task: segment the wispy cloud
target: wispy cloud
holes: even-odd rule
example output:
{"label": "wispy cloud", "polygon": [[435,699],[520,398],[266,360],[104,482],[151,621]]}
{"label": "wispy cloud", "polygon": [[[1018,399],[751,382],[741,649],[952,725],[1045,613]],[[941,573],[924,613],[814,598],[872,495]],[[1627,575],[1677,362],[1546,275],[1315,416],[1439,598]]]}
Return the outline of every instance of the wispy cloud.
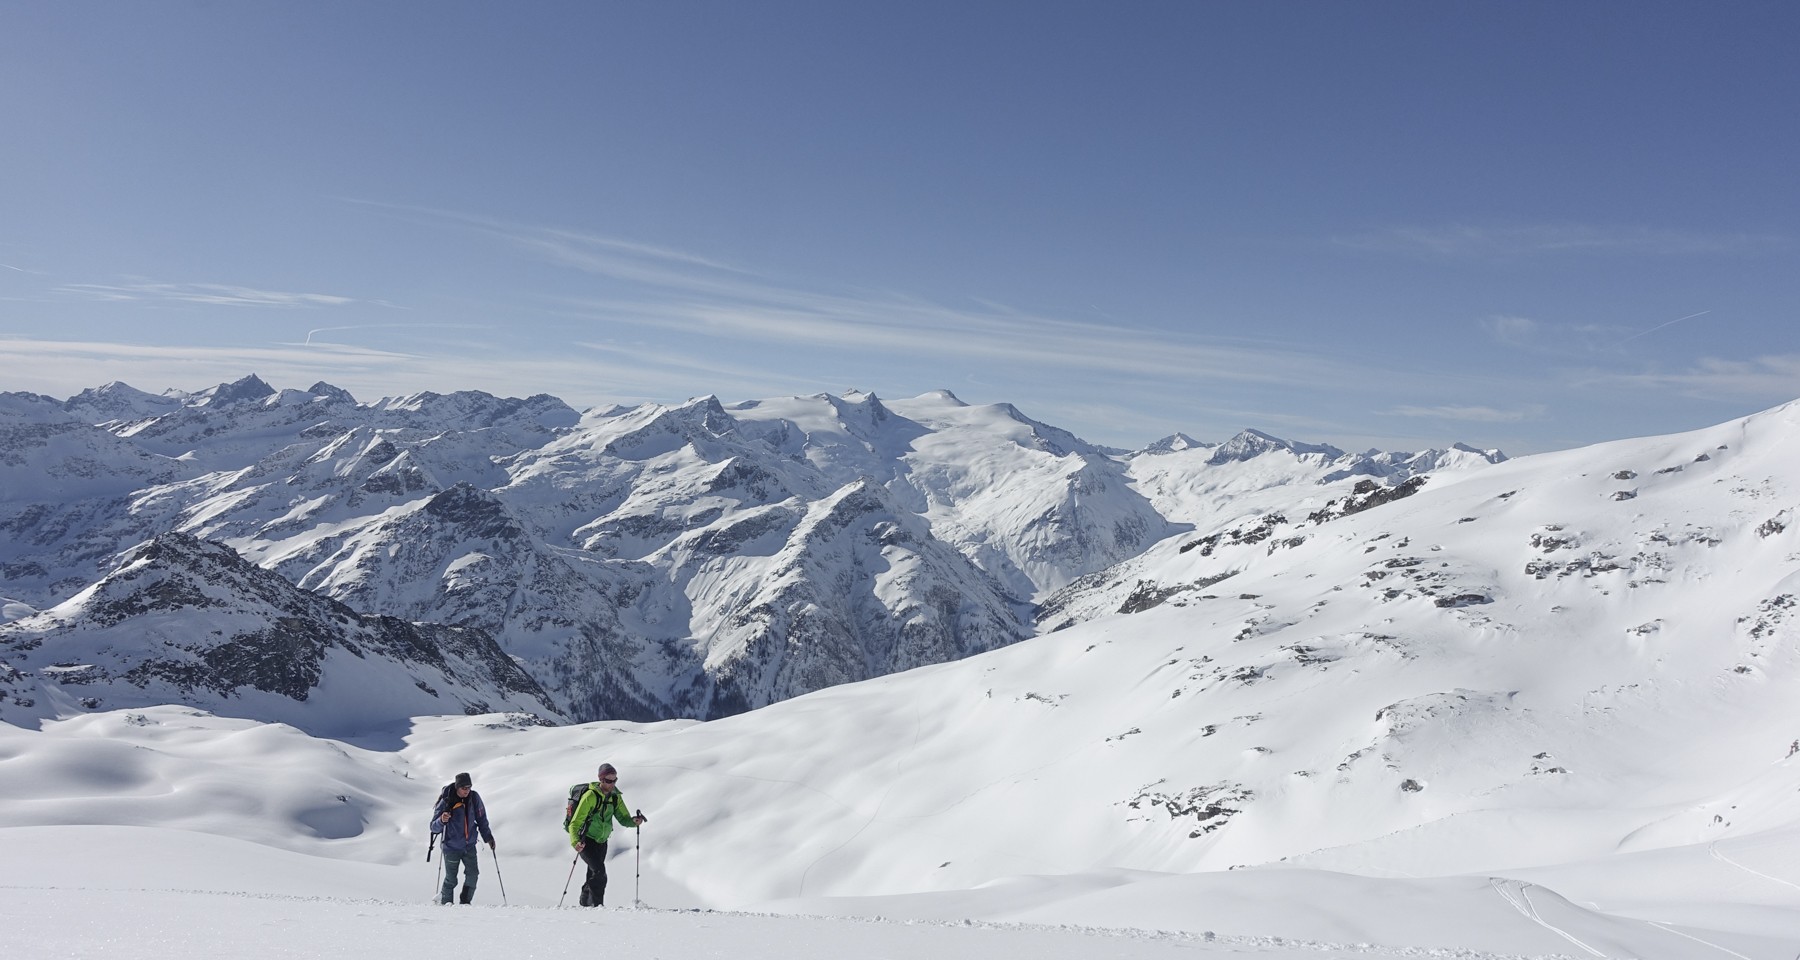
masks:
{"label": "wispy cloud", "polygon": [[1587,384],[1619,385],[1659,391],[1674,391],[1697,398],[1724,400],[1784,401],[1800,397],[1800,354],[1764,355],[1743,361],[1702,357],[1685,370],[1626,374],[1608,373],[1594,375]]}
{"label": "wispy cloud", "polygon": [[325,345],[331,341],[314,339],[320,334],[377,329],[477,329],[488,330],[493,328],[482,324],[457,323],[419,322],[415,323],[371,324],[355,324],[309,329],[301,346]]}
{"label": "wispy cloud", "polygon": [[[1589,357],[1600,354],[1620,352],[1619,348],[1630,341],[1661,328],[1635,330],[1622,326],[1606,324],[1570,324],[1550,323],[1515,315],[1498,315],[1481,319],[1478,324],[1492,340],[1506,346],[1543,354],[1567,357]],[[1667,327],[1680,320],[1661,324]],[[1694,319],[1690,316],[1679,319]]]}
{"label": "wispy cloud", "polygon": [[1481,327],[1494,339],[1509,346],[1526,347],[1536,345],[1544,326],[1534,319],[1520,316],[1503,315],[1486,318],[1480,321]]}
{"label": "wispy cloud", "polygon": [[656,377],[628,359],[600,360],[585,355],[515,356],[490,350],[402,352],[332,344],[245,346],[168,345],[97,341],[66,341],[0,337],[0,368],[8,371],[5,388],[66,397],[82,387],[119,380],[153,392],[170,387],[193,389],[238,379],[253,371],[276,386],[304,386],[324,379],[366,400],[427,390],[446,392],[473,388],[515,397],[547,392],[578,405],[621,399]]}
{"label": "wispy cloud", "polygon": [[1517,226],[1397,226],[1334,238],[1335,244],[1368,252],[1468,259],[1507,259],[1560,254],[1601,254],[1667,257],[1694,256],[1740,256],[1787,252],[1795,247],[1793,239],[1784,235],[1760,233],[1712,233],[1637,226],[1605,226],[1570,224],[1545,224]]}
{"label": "wispy cloud", "polygon": [[1239,340],[1047,317],[980,300],[965,309],[898,294],[862,291],[826,292],[782,283],[721,260],[671,248],[562,228],[516,223],[442,210],[354,200],[350,202],[423,223],[477,231],[540,261],[617,281],[613,295],[559,300],[568,316],[605,323],[610,330],[639,329],[658,339],[677,333],[709,345],[732,344],[738,353],[780,345],[803,348],[815,365],[820,351],[886,352],[914,359],[974,359],[1116,375],[1173,376],[1312,387],[1366,380],[1369,366],[1283,344],[1249,344]]}
{"label": "wispy cloud", "polygon": [[416,222],[478,232],[542,261],[616,279],[663,286],[706,288],[705,274],[754,276],[752,271],[711,258],[664,246],[567,228],[519,223],[449,210],[344,198],[346,202]]}
{"label": "wispy cloud", "polygon": [[1543,405],[1534,405],[1508,410],[1485,406],[1462,406],[1456,405],[1418,406],[1402,405],[1386,411],[1385,415],[1412,418],[1427,418],[1466,422],[1491,423],[1514,423],[1542,419],[1547,411]]}
{"label": "wispy cloud", "polygon": [[135,281],[121,284],[68,284],[58,287],[55,292],[62,295],[105,301],[154,301],[194,303],[229,306],[292,308],[337,307],[360,302],[353,298],[326,294],[273,291],[230,285],[206,283],[172,283],[145,281]]}
{"label": "wispy cloud", "polygon": [[1369,367],[1298,349],[1217,342],[1191,335],[1084,323],[1037,316],[948,307],[898,298],[861,298],[771,290],[766,299],[780,299],[781,303],[690,298],[648,302],[570,301],[571,311],[614,327],[644,327],[662,334],[679,333],[716,343],[726,341],[762,347],[774,345],[907,356],[912,359],[983,359],[1000,363],[1163,377],[1169,376],[1308,386],[1365,380]]}

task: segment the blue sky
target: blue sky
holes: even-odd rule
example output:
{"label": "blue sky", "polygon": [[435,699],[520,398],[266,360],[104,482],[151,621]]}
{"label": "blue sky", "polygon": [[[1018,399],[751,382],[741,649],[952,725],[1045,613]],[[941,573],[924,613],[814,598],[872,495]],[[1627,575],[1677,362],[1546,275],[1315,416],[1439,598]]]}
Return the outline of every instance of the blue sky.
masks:
{"label": "blue sky", "polygon": [[11,4],[0,26],[0,388],[64,395],[117,378],[145,390],[196,389],[254,371],[282,388],[329,380],[366,399],[427,389],[556,394],[577,406],[866,390],[897,398],[946,387],[970,402],[1004,402],[1098,442],[1135,447],[1177,430],[1216,441],[1247,425],[1300,440],[1412,449],[1460,440],[1520,453],[1703,426],[1800,397],[1800,122],[1799,5],[1788,3],[1059,3],[1055,2],[101,3]]}

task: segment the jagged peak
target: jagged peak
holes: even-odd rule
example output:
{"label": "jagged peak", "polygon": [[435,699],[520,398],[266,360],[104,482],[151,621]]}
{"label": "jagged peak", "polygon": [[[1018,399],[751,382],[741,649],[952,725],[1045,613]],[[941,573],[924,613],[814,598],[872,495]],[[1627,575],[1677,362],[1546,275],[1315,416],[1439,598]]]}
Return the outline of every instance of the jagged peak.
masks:
{"label": "jagged peak", "polygon": [[191,395],[190,404],[197,406],[222,406],[261,401],[268,397],[276,395],[277,391],[256,374],[252,373],[236,381],[223,383]]}
{"label": "jagged peak", "polygon": [[[192,581],[202,585],[216,585],[228,578],[261,581],[271,578],[285,585],[287,581],[250,563],[227,544],[182,531],[165,531],[122,552],[112,570],[87,589],[64,604],[84,609],[93,596],[117,596],[120,590],[132,592],[139,588],[132,586],[143,574],[152,571],[184,581]],[[189,603],[206,603],[198,592],[190,591],[184,595],[168,594]]]}
{"label": "jagged peak", "polygon": [[725,414],[725,408],[716,395],[712,394],[706,394],[690,398],[686,401],[671,408],[677,411],[686,411],[695,410],[710,414],[714,413]]}
{"label": "jagged peak", "polygon": [[1329,445],[1297,443],[1251,428],[1245,428],[1241,432],[1217,447],[1208,463],[1214,465],[1246,461],[1271,452],[1284,450],[1296,456],[1319,454],[1328,459],[1337,459],[1345,456],[1343,451]]}
{"label": "jagged peak", "polygon": [[114,380],[97,387],[85,388],[68,401],[72,403],[78,400],[108,397],[152,398],[156,396],[133,387],[124,381]]}
{"label": "jagged peak", "polygon": [[320,396],[306,391],[285,388],[270,396],[263,398],[261,405],[265,407],[297,407],[331,402],[330,398]]}
{"label": "jagged peak", "polygon": [[1143,448],[1139,453],[1152,455],[1173,453],[1183,451],[1197,449],[1201,450],[1210,449],[1216,445],[1201,442],[1182,432],[1177,432],[1169,436],[1158,440]]}
{"label": "jagged peak", "polygon": [[130,420],[159,415],[172,411],[180,406],[182,401],[176,397],[151,394],[115,380],[98,387],[85,389],[61,403],[62,409],[93,422],[116,420]]}
{"label": "jagged peak", "polygon": [[[709,394],[693,398],[670,411],[677,421],[687,427],[701,427],[708,435],[715,436],[736,431],[739,422],[729,413],[715,395]],[[698,439],[688,428],[680,430],[691,442]]]}
{"label": "jagged peak", "polygon": [[339,400],[352,403],[356,402],[354,396],[348,391],[324,381],[318,381],[304,392],[329,400]]}
{"label": "jagged peak", "polygon": [[515,538],[523,533],[524,529],[494,494],[466,482],[459,482],[429,498],[423,509],[424,513],[441,522],[471,528],[473,535],[502,540]]}
{"label": "jagged peak", "polygon": [[826,398],[840,419],[847,425],[866,425],[871,427],[878,426],[892,417],[892,413],[875,394],[851,390],[841,397],[830,397]]}
{"label": "jagged peak", "polygon": [[849,522],[854,518],[872,513],[899,515],[899,511],[886,487],[872,477],[864,475],[844,484],[814,505],[811,526],[813,530],[833,528]]}
{"label": "jagged peak", "polygon": [[385,412],[420,413],[476,418],[477,425],[492,426],[506,420],[528,419],[549,430],[575,425],[582,416],[560,399],[548,394],[536,394],[527,398],[499,397],[484,391],[466,390],[446,394],[424,391],[400,397],[384,397],[368,405],[367,409]]}
{"label": "jagged peak", "polygon": [[1491,464],[1497,464],[1510,459],[1504,452],[1497,448],[1491,448],[1483,449],[1472,446],[1459,441],[1452,444],[1450,448],[1453,451],[1477,455],[1481,457]]}
{"label": "jagged peak", "polygon": [[79,421],[68,409],[66,403],[50,396],[21,391],[0,393],[0,413],[41,422],[49,421],[74,423]]}
{"label": "jagged peak", "polygon": [[1059,457],[1075,454],[1104,453],[1066,430],[1043,423],[1030,417],[1009,402],[1001,402],[990,406],[1008,418],[1029,428],[1035,448]]}
{"label": "jagged peak", "polygon": [[202,558],[237,557],[236,552],[224,544],[181,531],[165,531],[122,552],[119,564],[121,568],[152,563],[171,564],[188,563]]}

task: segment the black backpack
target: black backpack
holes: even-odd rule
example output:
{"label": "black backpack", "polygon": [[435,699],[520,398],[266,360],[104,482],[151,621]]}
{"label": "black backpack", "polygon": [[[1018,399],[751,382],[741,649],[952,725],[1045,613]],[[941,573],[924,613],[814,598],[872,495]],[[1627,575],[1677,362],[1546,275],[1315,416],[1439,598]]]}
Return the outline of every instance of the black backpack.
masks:
{"label": "black backpack", "polygon": [[[563,822],[564,833],[568,831],[576,809],[586,793],[593,787],[590,783],[580,783],[571,786],[568,791]],[[616,803],[616,794],[610,795],[601,793],[588,819],[590,823],[594,817],[601,815],[607,808],[607,803]],[[583,823],[580,834],[585,835],[589,823]]]}

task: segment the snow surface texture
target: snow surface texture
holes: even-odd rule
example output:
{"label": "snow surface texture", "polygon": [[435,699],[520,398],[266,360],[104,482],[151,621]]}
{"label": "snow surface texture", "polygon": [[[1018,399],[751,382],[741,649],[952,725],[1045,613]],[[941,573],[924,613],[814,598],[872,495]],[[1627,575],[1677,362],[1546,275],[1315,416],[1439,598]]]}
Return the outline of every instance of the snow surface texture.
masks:
{"label": "snow surface texture", "polygon": [[[75,942],[70,925],[104,905],[179,939],[163,956],[187,956],[290,929],[311,956],[354,938],[403,957],[465,944],[560,951],[605,929],[653,954],[680,957],[765,948],[816,956],[926,950],[948,956],[1057,950],[1136,957],[1172,950],[1282,956],[1794,957],[1800,950],[1800,755],[1792,754],[1800,649],[1793,614],[1800,559],[1794,526],[1800,404],[1706,430],[1504,462],[1404,478],[1368,472],[1277,485],[1183,480],[1170,456],[1209,461],[1218,453],[1191,443],[1117,459],[1175,531],[1134,556],[1045,587],[1044,635],[975,656],[815,692],[721,720],[541,727],[527,714],[431,717],[328,741],[289,727],[172,706],[93,711],[65,704],[39,729],[0,724],[0,841],[14,863],[3,919],[43,956],[141,948],[130,939]],[[424,818],[437,786],[468,769],[493,810],[511,905],[554,907],[571,860],[558,828],[565,789],[605,759],[621,767],[626,798],[646,813],[641,894],[651,906],[791,915],[508,912],[490,928],[462,919],[413,946],[387,928],[443,915],[413,905],[431,891]],[[639,851],[628,832],[614,843],[612,902],[626,904]],[[1053,926],[960,928],[823,921],[828,914]],[[9,582],[3,592],[31,609],[6,634],[57,610]],[[1103,936],[1063,925],[1171,932]],[[484,875],[480,904],[494,905],[499,871]],[[462,493],[478,524],[487,500]],[[1069,439],[1018,427],[1065,450]]]}
{"label": "snow surface texture", "polygon": [[[1788,826],[1639,854],[1489,874],[1421,878],[1335,872],[1276,865],[1188,875],[1093,864],[1072,873],[1021,873],[951,890],[928,872],[909,877],[909,847],[882,826],[914,819],[897,801],[914,784],[971,775],[970,761],[909,756],[884,789],[852,793],[871,773],[823,750],[810,764],[766,750],[760,741],[821,732],[810,696],[716,723],[600,724],[561,728],[517,727],[504,716],[422,719],[401,748],[378,751],[310,737],[283,725],[219,718],[183,706],[89,715],[29,731],[0,724],[0,817],[9,870],[0,904],[9,957],[120,960],[348,956],[552,956],[597,947],[644,957],[1050,956],[1461,957],[1790,958],[1800,938],[1800,887],[1787,878],[1800,855],[1800,830]],[[560,828],[561,796],[600,756],[619,759],[626,800],[650,816],[641,837],[615,833],[607,910],[557,909],[572,862]],[[486,851],[474,908],[428,906],[437,882],[424,824],[440,780],[468,768],[493,813],[498,850]],[[1004,856],[1023,866],[1051,846],[1096,857],[1105,831],[1070,828],[1030,849],[1008,849],[974,800],[931,816],[932,835],[969,858]],[[899,754],[909,730],[868,725],[866,710],[840,703],[828,747],[858,743],[871,756]],[[1012,789],[1006,807],[1034,823],[1085,812],[1065,792]],[[878,887],[856,897],[830,864],[849,853],[890,863]],[[831,693],[918,694],[918,686],[890,677]],[[1770,777],[1791,800],[1800,766],[1780,761]],[[1394,875],[1412,864],[1377,846]],[[1531,810],[1517,810],[1515,830],[1536,830]]]}
{"label": "snow surface texture", "polygon": [[[0,394],[0,569],[7,621],[65,604],[118,569],[133,546],[172,531],[225,543],[252,562],[363,613],[481,630],[517,659],[555,701],[546,714],[573,719],[719,717],[827,687],[1002,647],[1036,633],[1031,602],[1188,530],[1240,519],[1251,506],[1305,507],[1366,481],[1387,483],[1484,467],[1499,454],[1466,450],[1351,455],[1249,431],[1215,448],[1173,437],[1136,456],[1094,446],[1005,405],[969,406],[945,391],[891,403],[860,393],[722,404],[714,398],[578,414],[554,398],[503,399],[472,392],[358,402],[330,384],[279,392],[254,376],[197,392],[154,396],[115,382],[62,402],[29,394]],[[64,693],[114,708],[132,704],[124,690]],[[461,699],[503,707],[504,696],[473,690]]]}

